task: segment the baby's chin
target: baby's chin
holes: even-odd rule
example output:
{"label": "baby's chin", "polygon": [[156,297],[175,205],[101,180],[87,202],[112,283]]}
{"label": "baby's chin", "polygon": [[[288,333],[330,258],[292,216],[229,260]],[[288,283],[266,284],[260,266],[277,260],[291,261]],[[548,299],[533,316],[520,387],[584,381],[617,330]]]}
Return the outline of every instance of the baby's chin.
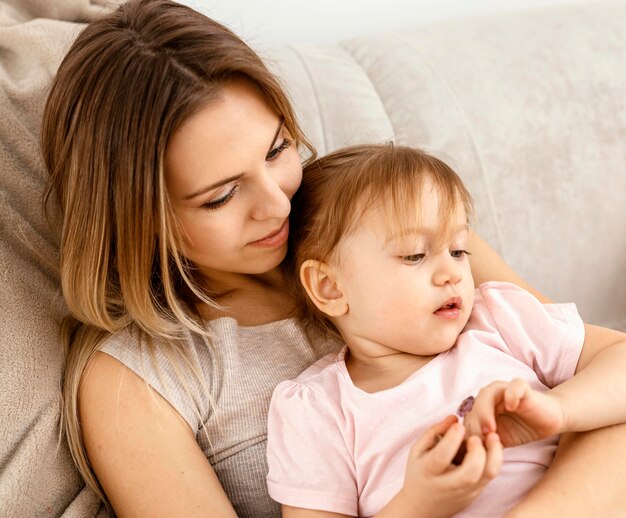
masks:
{"label": "baby's chin", "polygon": [[455,346],[456,342],[456,338],[453,340],[436,340],[438,341],[431,340],[428,344],[418,348],[416,348],[420,350],[406,351],[412,354],[422,356],[435,356],[439,354],[444,353],[450,350]]}
{"label": "baby's chin", "polygon": [[445,343],[441,345],[441,346],[436,354],[440,354],[448,351],[452,349],[456,344],[456,339],[453,341],[445,342]]}
{"label": "baby's chin", "polygon": [[458,332],[450,333],[450,336],[446,337],[438,342],[435,346],[436,351],[431,354],[440,354],[448,351],[452,349],[456,344],[460,335],[460,331]]}

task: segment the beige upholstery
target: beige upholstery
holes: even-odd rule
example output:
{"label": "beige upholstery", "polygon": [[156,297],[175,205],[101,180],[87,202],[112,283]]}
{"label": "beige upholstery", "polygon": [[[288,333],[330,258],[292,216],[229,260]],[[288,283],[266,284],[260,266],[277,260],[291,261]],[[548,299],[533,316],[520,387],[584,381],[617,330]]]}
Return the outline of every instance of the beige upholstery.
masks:
{"label": "beige upholstery", "polygon": [[[265,56],[287,84],[305,129],[322,154],[345,144],[392,139],[431,150],[456,167],[473,192],[478,210],[478,229],[530,283],[557,300],[575,301],[587,321],[626,329],[626,59],[626,3],[614,1],[447,22],[389,34],[361,38],[326,47],[283,46]],[[62,352],[55,323],[65,310],[58,296],[58,278],[47,262],[56,258],[57,240],[39,211],[43,174],[37,152],[38,123],[47,85],[65,49],[80,26],[69,21],[88,19],[100,10],[99,2],[15,0],[0,5],[0,516],[95,516],[98,505],[89,491],[83,490],[64,443],[57,445]]]}
{"label": "beige upholstery", "polygon": [[626,72],[626,3],[602,2],[441,23],[412,30],[351,40],[334,47],[284,47],[270,54],[271,61],[286,80],[306,131],[322,154],[349,143],[381,139],[426,148],[455,166],[471,190],[477,206],[479,232],[533,285],[558,301],[575,301],[586,321],[626,329]]}

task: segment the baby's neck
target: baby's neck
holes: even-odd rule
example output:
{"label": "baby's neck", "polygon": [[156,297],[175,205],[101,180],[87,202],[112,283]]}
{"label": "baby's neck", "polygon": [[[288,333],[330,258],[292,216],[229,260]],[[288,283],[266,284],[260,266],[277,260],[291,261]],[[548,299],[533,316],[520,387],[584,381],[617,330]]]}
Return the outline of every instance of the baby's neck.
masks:
{"label": "baby's neck", "polygon": [[399,385],[411,375],[429,362],[436,356],[419,356],[401,352],[375,357],[362,355],[354,351],[348,351],[346,355],[346,366],[354,385],[365,392],[372,393],[389,389]]}

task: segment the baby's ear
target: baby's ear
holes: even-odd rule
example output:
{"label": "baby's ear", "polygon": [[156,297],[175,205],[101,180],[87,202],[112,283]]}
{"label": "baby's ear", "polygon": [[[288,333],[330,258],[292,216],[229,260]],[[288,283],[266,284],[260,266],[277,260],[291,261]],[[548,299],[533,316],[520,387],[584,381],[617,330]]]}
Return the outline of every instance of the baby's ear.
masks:
{"label": "baby's ear", "polygon": [[315,260],[307,260],[300,266],[300,280],[309,297],[320,311],[331,317],[337,317],[346,313],[348,309],[347,301],[343,293],[338,287],[333,277],[331,268],[325,263]]}

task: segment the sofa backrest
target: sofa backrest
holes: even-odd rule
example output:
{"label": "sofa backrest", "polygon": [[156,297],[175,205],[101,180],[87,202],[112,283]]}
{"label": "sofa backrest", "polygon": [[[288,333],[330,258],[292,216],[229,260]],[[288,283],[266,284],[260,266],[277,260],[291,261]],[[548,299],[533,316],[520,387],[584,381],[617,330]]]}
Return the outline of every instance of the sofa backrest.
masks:
{"label": "sofa backrest", "polygon": [[[422,147],[442,157],[458,170],[476,198],[479,231],[527,281],[558,301],[575,301],[587,321],[626,329],[626,69],[626,3],[613,1],[446,22],[389,34],[356,39],[326,47],[282,46],[266,56],[288,87],[305,130],[321,154],[351,143],[386,140]],[[40,200],[45,178],[38,153],[39,120],[49,82],[66,48],[82,26],[58,20],[36,19],[2,4],[0,10],[0,370],[0,516],[95,516],[100,504],[84,488],[58,432],[63,354],[56,323],[66,310],[59,297],[59,279],[53,267],[59,242],[42,217]],[[71,3],[30,1],[22,3],[48,9],[64,4],[66,20],[91,16],[103,1],[75,0]]]}
{"label": "sofa backrest", "polygon": [[286,46],[269,53],[268,59],[285,80],[306,131],[322,154],[344,145],[375,140],[389,140],[426,149],[444,159],[458,171],[476,199],[478,231],[525,280],[557,301],[575,301],[586,321],[626,329],[626,55],[626,4],[615,0],[443,22],[411,30],[360,38],[325,47]]}

